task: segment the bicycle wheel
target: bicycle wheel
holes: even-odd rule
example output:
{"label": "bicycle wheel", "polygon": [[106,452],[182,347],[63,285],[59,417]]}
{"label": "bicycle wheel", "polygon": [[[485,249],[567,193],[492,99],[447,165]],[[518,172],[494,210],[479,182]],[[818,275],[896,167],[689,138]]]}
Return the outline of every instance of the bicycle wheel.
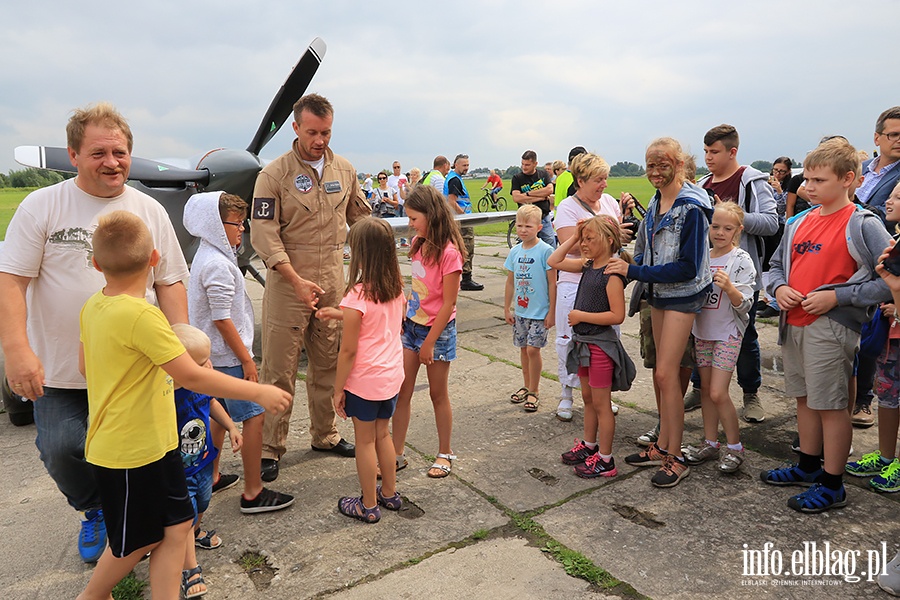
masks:
{"label": "bicycle wheel", "polygon": [[494,207],[496,211],[504,211],[508,210],[508,199],[504,197],[498,196]]}
{"label": "bicycle wheel", "polygon": [[478,201],[477,208],[478,212],[488,212],[490,205],[490,200],[488,196],[484,196]]}
{"label": "bicycle wheel", "polygon": [[515,228],[515,220],[510,220],[507,235],[507,239],[508,247],[511,249],[515,244],[519,243],[520,240],[517,238]]}

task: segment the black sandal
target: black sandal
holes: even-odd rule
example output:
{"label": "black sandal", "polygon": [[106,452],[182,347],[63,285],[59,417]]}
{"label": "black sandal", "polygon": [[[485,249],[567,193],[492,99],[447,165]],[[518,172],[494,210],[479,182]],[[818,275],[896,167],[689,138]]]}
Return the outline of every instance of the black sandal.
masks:
{"label": "black sandal", "polygon": [[[202,568],[199,565],[191,570],[182,570],[182,584],[181,589],[183,597],[187,599],[197,598],[206,595],[208,591],[203,577],[202,577]],[[188,590],[192,587],[202,585],[204,589],[202,591],[189,594]]]}

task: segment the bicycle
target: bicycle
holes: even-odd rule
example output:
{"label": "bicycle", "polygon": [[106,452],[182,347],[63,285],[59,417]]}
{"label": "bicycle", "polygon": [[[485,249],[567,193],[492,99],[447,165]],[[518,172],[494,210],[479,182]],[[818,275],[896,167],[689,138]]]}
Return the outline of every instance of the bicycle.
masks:
{"label": "bicycle", "polygon": [[490,191],[486,189],[483,196],[477,201],[477,210],[480,212],[487,212],[491,210],[500,212],[508,210],[508,198],[498,195],[495,200]]}

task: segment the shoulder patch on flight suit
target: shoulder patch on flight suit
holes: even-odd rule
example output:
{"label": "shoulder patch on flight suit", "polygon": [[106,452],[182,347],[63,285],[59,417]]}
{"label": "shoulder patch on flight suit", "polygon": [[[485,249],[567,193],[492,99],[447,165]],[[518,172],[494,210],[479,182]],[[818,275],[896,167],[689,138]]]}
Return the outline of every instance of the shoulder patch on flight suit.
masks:
{"label": "shoulder patch on flight suit", "polygon": [[274,208],[275,198],[254,198],[253,203],[253,207],[251,219],[256,220],[262,219],[265,220],[274,220]]}
{"label": "shoulder patch on flight suit", "polygon": [[340,181],[335,180],[335,181],[324,182],[324,188],[326,193],[337,193],[341,192],[341,185]]}
{"label": "shoulder patch on flight suit", "polygon": [[294,182],[296,187],[299,192],[305,193],[309,192],[313,188],[313,183],[311,179],[307,174],[301,174],[296,177]]}

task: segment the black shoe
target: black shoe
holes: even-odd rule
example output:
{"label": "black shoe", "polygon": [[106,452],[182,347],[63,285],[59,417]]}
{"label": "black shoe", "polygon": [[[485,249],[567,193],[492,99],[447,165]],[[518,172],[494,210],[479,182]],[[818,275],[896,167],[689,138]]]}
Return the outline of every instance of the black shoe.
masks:
{"label": "black shoe", "polygon": [[348,442],[342,438],[337,444],[329,448],[319,448],[312,445],[312,450],[320,452],[331,452],[339,455],[343,457],[355,457],[355,448],[354,444]]}
{"label": "black shoe", "polygon": [[265,512],[271,512],[281,510],[290,506],[294,503],[294,497],[290,495],[263,488],[256,498],[248,500],[242,495],[240,501],[240,511],[244,514],[253,514]]}
{"label": "black shoe", "polygon": [[219,480],[214,483],[212,487],[212,493],[216,493],[220,491],[228,489],[236,485],[240,478],[238,474],[224,474],[220,473]]}
{"label": "black shoe", "polygon": [[265,482],[271,482],[277,479],[279,472],[279,465],[277,460],[264,458],[261,461],[261,479]]}
{"label": "black shoe", "polygon": [[476,282],[470,278],[463,278],[460,285],[460,289],[464,291],[481,291],[484,289],[484,285]]}
{"label": "black shoe", "polygon": [[757,311],[757,317],[762,318],[771,318],[775,317],[779,315],[779,311],[775,309],[770,305],[766,304],[763,308]]}

